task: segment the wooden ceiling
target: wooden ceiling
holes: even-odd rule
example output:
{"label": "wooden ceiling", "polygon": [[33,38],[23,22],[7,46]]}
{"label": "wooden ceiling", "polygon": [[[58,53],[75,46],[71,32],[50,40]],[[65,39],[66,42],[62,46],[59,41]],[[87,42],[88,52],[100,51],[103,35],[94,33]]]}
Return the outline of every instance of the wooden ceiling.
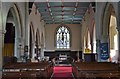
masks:
{"label": "wooden ceiling", "polygon": [[62,24],[60,23],[69,24],[80,24],[80,23],[82,20],[85,14],[88,9],[90,4],[94,7],[95,7],[95,3],[93,2],[62,2],[64,1],[58,2],[51,2],[48,1],[44,2],[35,2],[35,4],[41,15],[46,24]]}

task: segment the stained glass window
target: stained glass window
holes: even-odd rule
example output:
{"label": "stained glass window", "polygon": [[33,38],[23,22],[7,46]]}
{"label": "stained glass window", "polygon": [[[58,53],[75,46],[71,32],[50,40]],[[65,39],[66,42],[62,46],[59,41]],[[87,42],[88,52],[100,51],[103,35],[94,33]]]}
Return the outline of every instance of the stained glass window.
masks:
{"label": "stained glass window", "polygon": [[65,49],[69,49],[70,47],[70,33],[67,27],[63,26],[62,26],[57,30],[56,35],[56,47],[60,49],[63,49],[61,48]]}

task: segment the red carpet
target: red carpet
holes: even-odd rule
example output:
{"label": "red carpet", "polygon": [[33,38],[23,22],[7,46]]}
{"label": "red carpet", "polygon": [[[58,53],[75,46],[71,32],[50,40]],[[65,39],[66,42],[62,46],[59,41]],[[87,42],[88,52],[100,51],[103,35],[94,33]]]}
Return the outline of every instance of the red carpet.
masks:
{"label": "red carpet", "polygon": [[54,73],[52,79],[73,79],[72,72],[72,67],[70,66],[55,66],[54,69]]}

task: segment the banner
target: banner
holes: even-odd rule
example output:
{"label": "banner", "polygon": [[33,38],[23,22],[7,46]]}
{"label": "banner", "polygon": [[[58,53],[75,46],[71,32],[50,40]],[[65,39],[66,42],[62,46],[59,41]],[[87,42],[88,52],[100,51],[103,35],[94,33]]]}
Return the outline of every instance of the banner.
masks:
{"label": "banner", "polygon": [[108,47],[108,43],[100,43],[100,58],[103,60],[107,60],[109,57]]}

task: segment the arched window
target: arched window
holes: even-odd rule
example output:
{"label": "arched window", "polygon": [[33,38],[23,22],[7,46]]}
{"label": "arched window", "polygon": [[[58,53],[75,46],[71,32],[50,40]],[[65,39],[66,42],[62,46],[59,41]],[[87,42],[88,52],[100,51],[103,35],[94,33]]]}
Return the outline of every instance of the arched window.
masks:
{"label": "arched window", "polygon": [[64,26],[62,26],[58,28],[56,32],[56,48],[61,49],[69,49],[70,47],[70,32],[68,28]]}

